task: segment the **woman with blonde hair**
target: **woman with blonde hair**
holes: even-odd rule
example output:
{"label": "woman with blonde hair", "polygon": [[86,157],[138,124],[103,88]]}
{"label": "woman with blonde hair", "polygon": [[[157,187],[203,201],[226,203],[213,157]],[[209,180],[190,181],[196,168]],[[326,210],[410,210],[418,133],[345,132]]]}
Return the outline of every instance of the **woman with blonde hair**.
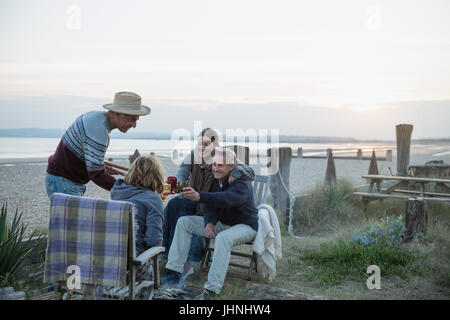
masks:
{"label": "woman with blonde hair", "polygon": [[136,236],[136,250],[138,255],[150,247],[159,246],[162,244],[163,234],[162,225],[163,227],[163,203],[158,193],[162,193],[164,186],[164,172],[160,161],[155,157],[151,155],[149,156],[140,156],[132,163],[124,180],[118,179],[111,190],[111,200],[117,200],[128,201],[134,203],[137,209],[136,216],[137,229]]}

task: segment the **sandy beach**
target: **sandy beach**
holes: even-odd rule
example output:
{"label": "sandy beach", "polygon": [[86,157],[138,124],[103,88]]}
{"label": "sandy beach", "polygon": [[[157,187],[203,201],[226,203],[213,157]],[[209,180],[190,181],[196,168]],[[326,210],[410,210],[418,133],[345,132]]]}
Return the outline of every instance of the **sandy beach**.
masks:
{"label": "sandy beach", "polygon": [[[37,158],[33,159],[0,159],[0,203],[7,202],[10,210],[15,211],[17,207],[23,214],[23,221],[32,228],[45,228],[48,222],[49,212],[49,201],[45,189],[45,175],[47,163],[47,158]],[[324,179],[327,163],[325,159],[303,159],[293,158],[291,163],[289,187],[292,193],[296,195],[304,194],[317,183],[321,183]],[[370,162],[366,160],[339,160],[335,160],[337,179],[345,178],[356,186],[365,184],[365,182],[360,175],[367,174]],[[109,192],[92,183],[88,182],[85,196],[106,199],[110,199]],[[178,166],[168,157],[159,157],[165,169],[165,177],[175,175]],[[390,174],[389,167],[395,175],[396,169],[396,160],[395,155],[392,162],[378,161],[379,174]],[[410,164],[423,164],[427,161],[438,159],[425,154],[411,156]],[[118,158],[113,162],[123,166],[128,166],[128,159]],[[446,163],[450,163],[450,154],[438,158]],[[261,167],[260,163],[252,166],[258,174]]]}

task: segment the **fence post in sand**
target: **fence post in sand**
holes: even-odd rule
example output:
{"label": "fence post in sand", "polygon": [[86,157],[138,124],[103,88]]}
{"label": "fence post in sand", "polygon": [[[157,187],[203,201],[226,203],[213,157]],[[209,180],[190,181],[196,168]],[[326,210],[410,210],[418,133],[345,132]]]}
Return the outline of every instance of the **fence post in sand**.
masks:
{"label": "fence post in sand", "polygon": [[138,150],[137,148],[134,153],[132,154],[134,155],[130,155],[129,158],[130,165],[141,155]]}
{"label": "fence post in sand", "polygon": [[[370,162],[368,173],[370,175],[378,175],[379,173],[375,151],[374,149],[372,155]],[[378,180],[376,183],[378,191],[379,192],[381,192],[381,184]],[[370,190],[372,190],[373,186],[371,183]]]}
{"label": "fence post in sand", "polygon": [[393,158],[392,154],[392,150],[387,150],[386,153],[386,161],[392,162]]}
{"label": "fence post in sand", "polygon": [[298,148],[297,153],[297,158],[302,158],[303,156],[303,149],[302,148]]}
{"label": "fence post in sand", "polygon": [[336,172],[333,154],[331,149],[327,149],[327,154],[328,156],[326,173],[324,183],[325,186],[328,187],[336,184]]}
{"label": "fence post in sand", "polygon": [[280,179],[280,175],[284,183],[287,188],[289,188],[290,167],[292,155],[292,149],[289,147],[283,147],[279,148],[271,148],[267,150],[268,160],[271,162],[267,165],[270,167],[274,165],[278,165],[278,170],[272,173],[270,177],[270,181],[269,186],[272,197],[273,208],[281,212],[284,216],[284,222],[286,229],[289,223],[289,216],[288,212],[289,206],[289,196],[287,192],[286,192]]}
{"label": "fence post in sand", "polygon": [[397,150],[397,176],[406,176],[408,168],[410,158],[410,154],[411,136],[413,130],[413,126],[409,124],[400,124],[396,126]]}
{"label": "fence post in sand", "polygon": [[235,152],[238,160],[239,160],[244,163],[244,164],[249,165],[250,161],[249,160],[250,154],[250,150],[248,146],[234,145],[230,145],[225,147]]}
{"label": "fence post in sand", "polygon": [[356,156],[358,160],[362,160],[363,156],[362,149],[358,149],[357,151],[357,155]]}
{"label": "fence post in sand", "polygon": [[409,198],[407,201],[405,219],[405,229],[406,227],[405,236],[405,241],[412,240],[416,236],[422,236],[426,235],[427,227],[427,206],[425,200],[421,198]]}

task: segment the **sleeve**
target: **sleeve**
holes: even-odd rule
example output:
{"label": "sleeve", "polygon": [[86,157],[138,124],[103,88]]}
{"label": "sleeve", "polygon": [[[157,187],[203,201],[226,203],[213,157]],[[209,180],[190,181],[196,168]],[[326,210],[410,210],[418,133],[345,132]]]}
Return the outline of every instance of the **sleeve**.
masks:
{"label": "sleeve", "polygon": [[187,181],[191,172],[193,163],[192,159],[193,157],[193,151],[190,152],[183,160],[177,171],[176,176],[178,182],[183,182]]}
{"label": "sleeve", "polygon": [[84,151],[86,167],[88,172],[88,178],[103,189],[110,190],[115,183],[116,179],[105,171],[104,158],[106,151],[107,147],[91,139],[86,136],[83,142]]}
{"label": "sleeve", "polygon": [[233,177],[238,178],[244,176],[248,177],[251,181],[255,180],[255,173],[253,169],[245,164],[238,160],[236,165],[230,175]]}
{"label": "sleeve", "polygon": [[243,180],[237,180],[232,182],[226,190],[221,192],[200,192],[200,202],[206,203],[207,211],[211,208],[226,208],[237,207],[245,204],[248,199],[249,195],[249,189],[247,185]]}
{"label": "sleeve", "polygon": [[208,223],[212,223],[214,226],[218,221],[219,219],[217,213],[214,209],[215,208],[207,207],[205,211],[203,216],[204,218],[204,222],[205,228]]}
{"label": "sleeve", "polygon": [[146,219],[146,230],[144,238],[144,241],[147,247],[159,246],[162,244],[163,234],[162,228],[163,224],[163,218],[162,207],[159,211],[156,207],[152,206],[148,207],[148,211]]}

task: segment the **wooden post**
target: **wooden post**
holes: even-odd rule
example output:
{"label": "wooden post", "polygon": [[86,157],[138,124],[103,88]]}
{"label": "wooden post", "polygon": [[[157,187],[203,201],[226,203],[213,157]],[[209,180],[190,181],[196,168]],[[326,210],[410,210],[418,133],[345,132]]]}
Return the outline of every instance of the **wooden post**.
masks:
{"label": "wooden post", "polygon": [[362,160],[363,156],[362,149],[358,149],[357,152],[357,156],[355,156],[359,159],[357,160]]}
{"label": "wooden post", "polygon": [[141,155],[138,150],[137,148],[134,153],[132,154],[134,155],[129,156],[130,165]]}
{"label": "wooden post", "polygon": [[406,212],[405,217],[405,229],[406,227],[405,236],[405,241],[409,241],[414,238],[415,235],[425,235],[427,228],[427,206],[425,200],[418,198],[411,198],[407,200]]}
{"label": "wooden post", "polygon": [[303,152],[302,148],[298,148],[297,152],[297,156],[298,158],[302,158],[303,156]]}
{"label": "wooden post", "polygon": [[400,124],[396,126],[397,148],[397,175],[402,176],[406,176],[410,158],[410,153],[411,137],[413,126],[408,124]]}
{"label": "wooden post", "polygon": [[332,152],[332,149],[328,149],[327,151],[328,157],[326,173],[324,183],[324,185],[328,187],[328,186],[335,185],[336,183],[336,172],[334,160]]}
{"label": "wooden post", "polygon": [[289,188],[290,167],[292,155],[292,149],[289,147],[283,147],[279,148],[271,148],[267,150],[268,158],[271,163],[271,166],[278,164],[278,170],[270,177],[270,181],[269,185],[273,203],[273,208],[278,211],[285,215],[284,220],[286,229],[289,222],[289,215],[286,215],[288,207],[288,202],[285,200],[288,199],[288,195],[284,188],[280,179],[280,175],[283,181],[287,188]]}
{"label": "wooden post", "polygon": [[392,150],[387,150],[386,153],[386,161],[392,162],[393,158],[392,154]]}
{"label": "wooden post", "polygon": [[250,150],[249,147],[238,145],[230,145],[225,147],[235,152],[238,160],[239,160],[244,163],[244,164],[249,165]]}
{"label": "wooden post", "polygon": [[174,149],[172,152],[172,160],[177,160],[179,157],[178,150]]}
{"label": "wooden post", "polygon": [[[378,175],[379,173],[376,157],[375,150],[373,150],[368,172],[369,175]],[[377,181],[376,183],[378,191],[379,192],[381,192],[381,185],[380,181]],[[369,192],[372,192],[373,185],[372,184]]]}

